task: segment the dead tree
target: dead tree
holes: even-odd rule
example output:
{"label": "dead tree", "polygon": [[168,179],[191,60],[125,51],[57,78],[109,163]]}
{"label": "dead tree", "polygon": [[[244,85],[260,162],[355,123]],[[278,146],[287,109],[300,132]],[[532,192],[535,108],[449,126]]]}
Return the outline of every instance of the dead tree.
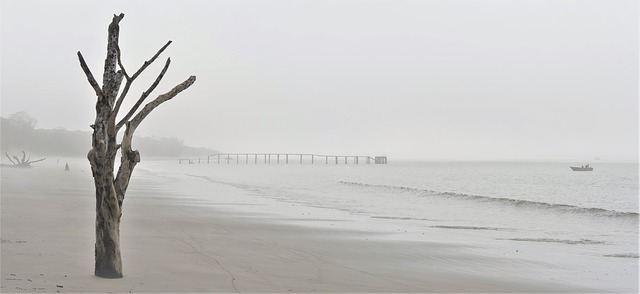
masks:
{"label": "dead tree", "polygon": [[[132,150],[132,138],[137,127],[157,106],[171,99],[184,90],[190,87],[196,80],[195,75],[190,77],[167,92],[158,96],[138,111],[138,109],[159,83],[170,65],[169,57],[163,68],[155,80],[147,90],[143,92],[131,109],[120,120],[116,120],[121,106],[134,80],[171,44],[170,40],[162,47],[132,75],[126,71],[121,59],[121,51],[118,43],[119,37],[119,23],[125,14],[114,15],[108,28],[107,55],[105,60],[102,87],[99,86],[80,52],[77,53],[81,67],[85,74],[97,97],[95,123],[90,126],[93,130],[92,147],[88,154],[96,189],[96,225],[95,262],[95,276],[107,278],[122,278],[119,230],[123,202],[130,178],[135,166],[141,160],[138,150]],[[114,175],[114,162],[119,149],[121,154],[121,162],[118,172]],[[121,142],[117,144],[116,137],[122,127],[124,127],[124,134]],[[123,80],[125,86],[121,89]]]}
{"label": "dead tree", "polygon": [[15,155],[13,155],[13,161],[12,158],[5,152],[6,156],[13,165],[12,167],[30,168],[32,163],[41,162],[39,161],[43,161],[47,158],[44,158],[32,161],[31,162],[30,157],[26,158],[26,154],[23,150],[22,153],[22,157],[21,159],[19,158]]}

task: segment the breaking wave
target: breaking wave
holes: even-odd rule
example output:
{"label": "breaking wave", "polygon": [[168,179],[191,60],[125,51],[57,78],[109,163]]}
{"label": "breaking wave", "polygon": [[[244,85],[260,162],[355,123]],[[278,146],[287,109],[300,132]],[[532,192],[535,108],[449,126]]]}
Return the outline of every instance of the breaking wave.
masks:
{"label": "breaking wave", "polygon": [[637,253],[620,253],[618,254],[608,254],[603,256],[606,257],[610,257],[627,258],[639,258],[639,254]]}
{"label": "breaking wave", "polygon": [[591,245],[606,244],[606,242],[602,241],[596,241],[587,239],[573,240],[554,239],[550,238],[512,238],[510,239],[498,239],[501,240],[519,241],[530,242],[535,242],[556,243],[560,243],[574,245],[579,245],[577,244],[586,245]]}
{"label": "breaking wave", "polygon": [[422,195],[429,196],[436,196],[453,198],[465,200],[472,200],[484,202],[490,202],[520,207],[530,207],[542,209],[554,209],[566,212],[593,214],[600,216],[624,218],[638,218],[638,213],[634,212],[624,212],[599,208],[588,208],[565,204],[556,204],[543,202],[496,197],[449,192],[444,192],[432,190],[401,186],[369,184],[345,181],[339,181],[339,183],[347,185],[371,188],[380,189],[386,189],[404,192],[411,192]]}
{"label": "breaking wave", "polygon": [[422,218],[409,217],[393,216],[371,216],[371,218],[379,219],[383,219],[402,220],[408,220],[427,221],[438,221],[434,219]]}
{"label": "breaking wave", "polygon": [[437,225],[433,226],[429,226],[433,228],[450,229],[471,230],[482,230],[501,231],[512,231],[515,229],[507,228],[489,227],[469,226],[458,226],[440,225]]}

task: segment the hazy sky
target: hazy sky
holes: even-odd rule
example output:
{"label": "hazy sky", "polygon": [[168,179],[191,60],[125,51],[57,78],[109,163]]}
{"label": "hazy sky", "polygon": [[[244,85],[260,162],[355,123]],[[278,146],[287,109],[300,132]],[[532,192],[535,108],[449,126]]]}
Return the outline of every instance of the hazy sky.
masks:
{"label": "hazy sky", "polygon": [[126,15],[121,23],[120,44],[126,69],[132,73],[168,40],[174,42],[155,64],[134,85],[128,99],[130,106],[155,78],[168,56],[173,60],[166,77],[151,98],[165,92],[194,73],[198,80],[191,88],[155,110],[140,126],[138,135],[181,137],[187,145],[208,147],[229,152],[275,152],[372,155],[386,154],[393,158],[448,159],[606,159],[638,159],[638,69],[639,9],[637,0],[546,0],[336,1],[49,1],[1,0],[1,115],[25,110],[38,120],[38,127],[88,131],[95,117],[95,96],[79,66],[76,51],[81,51],[96,77],[101,77],[106,48],[107,27],[114,12]]}

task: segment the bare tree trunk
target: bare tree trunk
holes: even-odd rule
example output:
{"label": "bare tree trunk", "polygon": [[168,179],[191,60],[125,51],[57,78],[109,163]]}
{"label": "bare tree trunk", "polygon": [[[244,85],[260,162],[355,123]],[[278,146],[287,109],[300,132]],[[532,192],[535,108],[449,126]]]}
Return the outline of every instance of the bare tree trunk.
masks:
{"label": "bare tree trunk", "polygon": [[96,198],[96,232],[95,255],[95,266],[94,275],[107,278],[120,278],[123,276],[120,249],[120,239],[119,235],[120,229],[121,207],[118,203],[113,182],[113,177],[111,172],[103,173],[99,172],[95,172]]}
{"label": "bare tree trunk", "polygon": [[[116,125],[116,118],[123,100],[126,96],[133,81],[164,51],[171,42],[167,42],[152,58],[144,63],[132,77],[128,75],[120,59],[121,52],[118,44],[119,32],[119,23],[125,14],[114,15],[108,30],[107,56],[105,60],[102,88],[99,86],[79,51],[78,56],[81,66],[98,99],[96,103],[96,119],[93,125],[92,148],[88,154],[96,189],[96,222],[95,265],[94,275],[106,278],[119,278],[123,277],[120,249],[120,222],[122,214],[122,206],[131,175],[135,166],[140,160],[139,151],[132,150],[131,143],[135,129],[150,112],[162,103],[171,99],[184,90],[191,86],[195,81],[195,76],[191,76],[184,82],[145,105],[143,109],[136,113],[139,107],[158,84],[164,75],[170,63],[168,58],[162,71],[148,90],[144,92],[128,113]],[[115,159],[118,149],[121,149],[121,163],[117,175],[114,176]],[[116,144],[117,133],[122,126],[126,126],[122,144]],[[126,78],[125,87],[120,91],[121,82]]]}

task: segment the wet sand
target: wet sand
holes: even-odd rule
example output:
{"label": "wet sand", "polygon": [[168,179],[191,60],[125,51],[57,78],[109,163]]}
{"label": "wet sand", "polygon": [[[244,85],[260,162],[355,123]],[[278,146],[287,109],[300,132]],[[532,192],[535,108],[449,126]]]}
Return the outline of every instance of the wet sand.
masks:
{"label": "wet sand", "polygon": [[[63,164],[37,167],[29,170],[2,168],[2,203],[1,292],[167,292],[174,293],[197,292],[270,292],[289,293],[328,292],[607,292],[603,289],[582,288],[578,285],[545,279],[530,274],[542,269],[521,260],[478,255],[469,246],[439,242],[384,241],[369,232],[286,224],[277,215],[248,213],[225,201],[246,192],[225,185],[209,184],[206,193],[213,195],[212,202],[201,206],[190,195],[189,181],[200,181],[196,178],[172,182],[141,172],[135,173],[124,206],[121,229],[121,243],[124,278],[112,280],[93,277],[94,212],[95,204],[92,180],[88,166],[79,167],[63,173]],[[224,195],[224,201],[216,202],[215,195]]]}

